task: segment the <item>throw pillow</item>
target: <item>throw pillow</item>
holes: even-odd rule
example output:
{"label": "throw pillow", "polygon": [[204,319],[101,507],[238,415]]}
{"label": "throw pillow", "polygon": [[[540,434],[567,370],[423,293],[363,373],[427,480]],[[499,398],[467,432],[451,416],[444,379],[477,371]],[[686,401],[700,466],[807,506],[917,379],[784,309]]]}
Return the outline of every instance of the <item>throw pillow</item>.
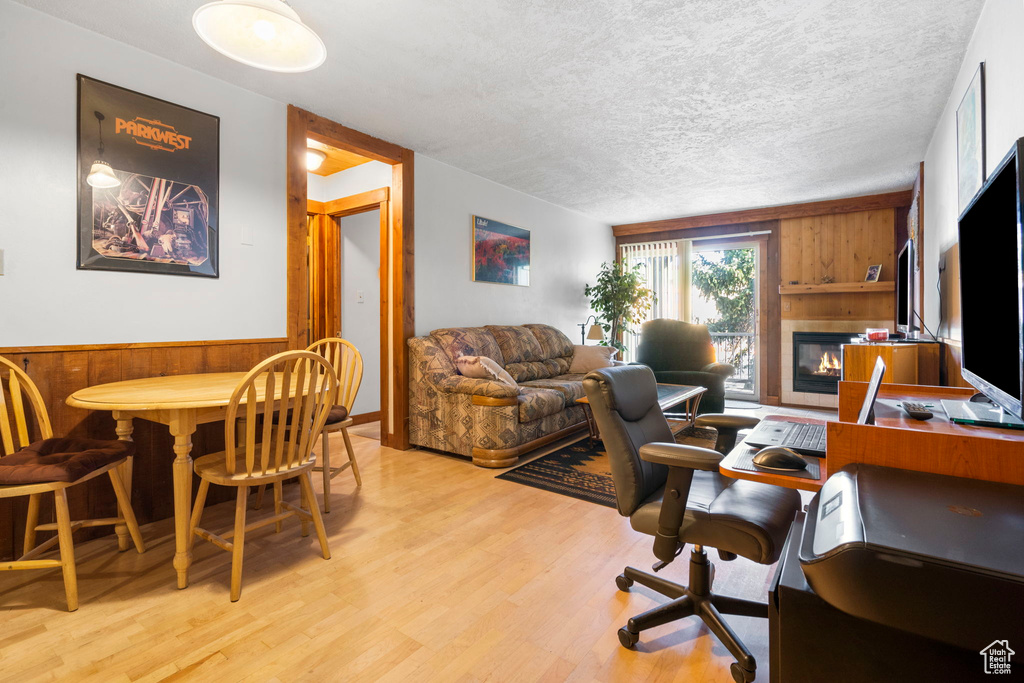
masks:
{"label": "throw pillow", "polygon": [[492,380],[506,384],[512,387],[518,386],[515,380],[494,360],[485,356],[461,356],[456,361],[456,366],[461,375],[468,377]]}
{"label": "throw pillow", "polygon": [[599,346],[575,345],[571,364],[569,370],[570,375],[580,373],[584,374],[596,369],[610,367],[614,364],[612,359],[618,351],[613,347]]}

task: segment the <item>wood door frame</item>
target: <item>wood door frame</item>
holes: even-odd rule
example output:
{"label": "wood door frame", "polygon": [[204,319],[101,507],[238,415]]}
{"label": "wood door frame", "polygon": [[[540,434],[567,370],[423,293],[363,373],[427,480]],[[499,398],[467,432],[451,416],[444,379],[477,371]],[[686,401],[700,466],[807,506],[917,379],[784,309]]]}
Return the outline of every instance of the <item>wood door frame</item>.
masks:
{"label": "wood door frame", "polygon": [[409,449],[408,416],[408,354],[406,341],[414,335],[414,155],[412,151],[346,127],[289,104],[287,115],[287,258],[286,329],[291,348],[304,348],[309,345],[308,316],[309,269],[307,255],[307,220],[308,210],[306,152],[308,138],[391,165],[392,177],[386,235],[382,242],[382,261],[388,261],[381,277],[382,309],[387,315],[382,321],[382,381],[387,390],[381,395],[390,408],[389,416],[381,423],[381,444],[401,450]]}
{"label": "wood door frame", "polygon": [[[339,248],[338,258],[343,258],[343,251],[340,247],[341,235],[340,218],[377,210],[379,214],[380,255],[378,273],[380,293],[380,304],[379,319],[385,322],[387,318],[387,298],[388,282],[381,274],[386,273],[388,266],[388,255],[385,247],[387,243],[390,223],[389,219],[391,207],[389,186],[376,189],[326,202],[307,200],[308,214],[320,216],[325,220],[331,220],[338,230]],[[355,425],[380,419],[382,425],[387,422],[389,413],[387,361],[388,355],[388,335],[382,330],[379,336],[380,350],[380,403],[378,411],[352,416]],[[344,332],[341,321],[343,312],[340,292],[336,292],[339,297],[337,304],[337,329]],[[339,276],[339,281],[343,276],[343,271]],[[384,430],[380,431],[383,439]]]}

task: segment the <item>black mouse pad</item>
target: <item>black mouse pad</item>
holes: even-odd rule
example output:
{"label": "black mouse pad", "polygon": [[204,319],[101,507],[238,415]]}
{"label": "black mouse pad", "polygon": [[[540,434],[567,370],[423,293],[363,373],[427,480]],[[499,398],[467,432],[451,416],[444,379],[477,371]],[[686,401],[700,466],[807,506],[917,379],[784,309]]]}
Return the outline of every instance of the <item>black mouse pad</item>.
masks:
{"label": "black mouse pad", "polygon": [[748,449],[745,453],[738,457],[732,465],[734,469],[754,472],[775,474],[785,476],[790,476],[799,478],[818,479],[820,475],[819,459],[812,456],[803,456],[807,461],[807,465],[806,469],[798,471],[788,471],[763,468],[756,466],[753,462],[753,457],[759,452],[755,449]]}

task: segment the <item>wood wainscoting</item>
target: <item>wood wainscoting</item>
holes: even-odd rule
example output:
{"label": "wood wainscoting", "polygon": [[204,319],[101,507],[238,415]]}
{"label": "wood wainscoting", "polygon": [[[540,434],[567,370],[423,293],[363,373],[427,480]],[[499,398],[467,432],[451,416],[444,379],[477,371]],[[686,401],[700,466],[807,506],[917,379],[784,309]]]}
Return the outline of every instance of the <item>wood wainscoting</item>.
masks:
{"label": "wood wainscoting", "polygon": [[[115,423],[109,412],[94,412],[68,407],[64,400],[73,392],[91,385],[155,376],[213,372],[247,371],[263,359],[289,348],[285,338],[262,339],[0,348],[0,354],[24,368],[37,385],[48,408],[55,436],[72,436],[116,440]],[[166,427],[137,419],[132,437],[137,447],[133,470],[132,493],[133,508],[140,524],[171,517],[173,513],[172,480],[173,440]],[[99,479],[71,489],[68,495],[72,519],[114,516],[115,501],[111,487]],[[0,499],[0,560],[13,559],[22,543],[28,498]],[[193,437],[192,458],[224,448],[223,424],[201,425]],[[112,529],[92,528],[79,531],[81,539],[111,533]],[[53,505],[45,499],[41,512],[42,521],[52,521]],[[217,497],[212,489],[209,504],[226,500],[234,494],[226,490]]]}

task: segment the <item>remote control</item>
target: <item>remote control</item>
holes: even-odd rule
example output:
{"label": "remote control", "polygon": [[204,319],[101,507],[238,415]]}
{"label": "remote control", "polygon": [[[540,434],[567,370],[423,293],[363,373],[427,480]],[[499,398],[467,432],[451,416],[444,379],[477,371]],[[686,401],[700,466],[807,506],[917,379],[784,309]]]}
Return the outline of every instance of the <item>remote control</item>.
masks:
{"label": "remote control", "polygon": [[932,418],[933,414],[924,404],[906,401],[901,402],[902,408],[907,415],[912,418],[918,420],[927,420]]}

